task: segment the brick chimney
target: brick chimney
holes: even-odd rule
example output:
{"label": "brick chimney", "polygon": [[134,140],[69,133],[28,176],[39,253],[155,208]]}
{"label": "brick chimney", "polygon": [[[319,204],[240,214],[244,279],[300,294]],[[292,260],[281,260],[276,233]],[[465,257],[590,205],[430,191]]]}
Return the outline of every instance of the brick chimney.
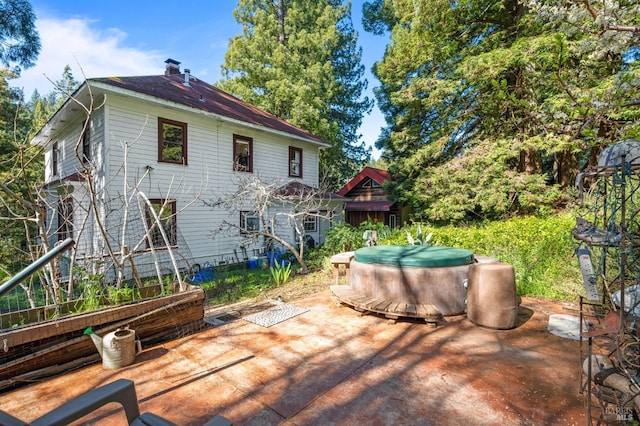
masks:
{"label": "brick chimney", "polygon": [[165,61],[166,65],[165,74],[165,76],[168,76],[176,74],[180,74],[180,62],[170,58]]}

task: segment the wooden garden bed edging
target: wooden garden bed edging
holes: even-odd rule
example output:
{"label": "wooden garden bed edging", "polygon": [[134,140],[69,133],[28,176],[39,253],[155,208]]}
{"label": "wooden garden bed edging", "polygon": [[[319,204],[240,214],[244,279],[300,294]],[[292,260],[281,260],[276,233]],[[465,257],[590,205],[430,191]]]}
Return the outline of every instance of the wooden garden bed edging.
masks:
{"label": "wooden garden bed edging", "polygon": [[204,291],[198,287],[183,292],[71,316],[10,330],[0,333],[0,391],[20,382],[20,376],[27,375],[32,378],[34,371],[43,370],[41,377],[46,377],[47,369],[58,371],[60,365],[98,353],[90,337],[82,333],[91,326],[95,333],[101,336],[120,327],[128,326],[136,332],[136,338],[147,344],[169,339],[184,333],[185,328],[199,329],[203,327],[204,307]]}

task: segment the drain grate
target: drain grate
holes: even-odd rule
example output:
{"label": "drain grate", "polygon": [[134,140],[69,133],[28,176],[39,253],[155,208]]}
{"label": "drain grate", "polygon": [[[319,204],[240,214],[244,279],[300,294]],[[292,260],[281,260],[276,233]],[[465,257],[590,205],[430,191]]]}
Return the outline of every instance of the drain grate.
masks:
{"label": "drain grate", "polygon": [[209,324],[215,326],[219,326],[233,321],[238,319],[238,317],[234,315],[225,312],[212,316],[204,317],[204,321]]}

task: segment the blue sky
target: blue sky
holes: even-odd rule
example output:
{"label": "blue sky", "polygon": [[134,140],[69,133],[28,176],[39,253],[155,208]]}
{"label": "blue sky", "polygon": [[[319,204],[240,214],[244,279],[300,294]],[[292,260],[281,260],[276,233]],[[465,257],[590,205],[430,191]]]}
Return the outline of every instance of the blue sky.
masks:
{"label": "blue sky", "polygon": [[[52,81],[59,80],[66,64],[71,67],[75,78],[80,81],[94,77],[160,74],[164,72],[164,62],[168,57],[180,61],[182,69],[189,68],[194,76],[209,82],[220,80],[220,67],[223,62],[229,39],[240,33],[241,29],[232,16],[237,1],[227,0],[155,1],[151,2],[130,0],[89,1],[61,0],[30,0],[37,17],[36,26],[41,37],[42,49],[35,67],[23,71],[20,79],[12,81],[11,86],[23,88],[27,99],[36,88],[43,95],[53,90]],[[366,94],[373,98],[371,89],[378,84],[370,71],[373,63],[381,59],[387,42],[386,38],[365,33],[361,23],[361,11],[363,0],[354,0],[352,6],[354,25],[359,34],[359,43],[363,48],[363,57],[369,88]],[[385,123],[377,105],[370,115],[365,116],[360,130],[367,145],[372,147]],[[374,149],[374,158],[380,154]]]}

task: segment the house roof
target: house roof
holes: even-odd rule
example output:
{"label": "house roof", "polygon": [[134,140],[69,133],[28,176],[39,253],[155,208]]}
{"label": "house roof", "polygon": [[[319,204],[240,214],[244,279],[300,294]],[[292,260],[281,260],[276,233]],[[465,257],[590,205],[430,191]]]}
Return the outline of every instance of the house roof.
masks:
{"label": "house roof", "polygon": [[376,211],[390,211],[391,207],[397,203],[395,201],[381,200],[373,200],[371,201],[355,201],[346,203],[344,209],[347,211],[365,211],[369,212]]}
{"label": "house roof", "polygon": [[[283,134],[325,147],[330,147],[329,143],[320,138],[281,119],[233,96],[189,74],[189,83],[185,85],[185,74],[121,77],[93,78],[84,82],[72,96],[83,101],[90,89],[93,94],[100,91],[115,92],[130,96],[144,98],[166,102],[211,114],[216,117],[224,120],[257,127],[267,131]],[[72,100],[68,100],[40,132],[34,138],[33,143],[44,143],[56,125],[55,120],[63,121],[65,117],[58,113]]]}
{"label": "house roof", "polygon": [[347,196],[347,194],[365,179],[369,178],[380,184],[381,184],[390,179],[390,175],[388,171],[367,166],[344,186],[343,188],[338,191],[338,194],[342,196]]}
{"label": "house roof", "polygon": [[280,195],[285,197],[300,198],[305,198],[309,196],[319,199],[341,201],[346,201],[346,198],[335,193],[327,191],[323,191],[298,181],[292,181],[279,188]]}

